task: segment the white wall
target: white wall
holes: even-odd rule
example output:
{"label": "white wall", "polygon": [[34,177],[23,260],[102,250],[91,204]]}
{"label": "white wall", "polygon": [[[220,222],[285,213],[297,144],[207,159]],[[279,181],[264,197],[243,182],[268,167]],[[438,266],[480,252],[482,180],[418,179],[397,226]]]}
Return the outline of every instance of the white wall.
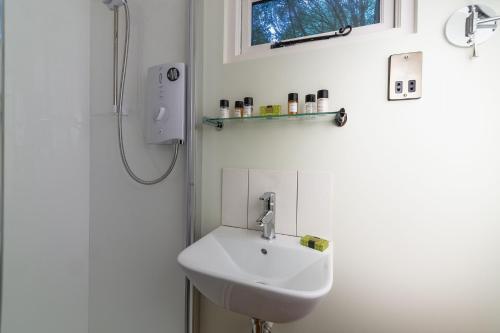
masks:
{"label": "white wall", "polygon": [[[176,262],[176,257],[183,247],[186,209],[185,168],[185,148],[181,148],[181,155],[171,176],[163,184],[147,187],[137,184],[127,175],[121,164],[117,143],[116,117],[110,113],[112,100],[112,25],[113,15],[97,0],[91,0],[91,206],[90,313],[90,333],[149,333],[182,332],[184,323],[184,277]],[[143,136],[144,83],[148,67],[165,62],[186,62],[188,40],[187,36],[188,1],[143,0],[139,1],[129,1],[132,21],[132,36],[126,96],[125,100],[130,114],[124,121],[125,141],[129,161],[135,172],[142,177],[150,179],[163,173],[169,165],[172,155],[172,147],[146,145]]]}
{"label": "white wall", "polygon": [[6,50],[5,167],[4,245],[2,333],[87,333],[88,320],[89,146],[89,3],[84,0],[73,1],[61,0],[6,0]]}
{"label": "white wall", "polygon": [[[333,291],[313,314],[299,322],[275,326],[274,332],[409,333],[437,332],[470,333],[491,333],[500,331],[500,273],[498,257],[500,250],[500,154],[498,147],[500,136],[499,89],[494,75],[500,73],[500,34],[483,46],[481,58],[472,61],[469,57],[471,51],[450,46],[443,36],[444,25],[450,14],[470,2],[461,0],[432,1],[421,0],[419,8],[419,33],[414,35],[373,37],[364,43],[344,41],[341,46],[319,49],[226,65],[222,64],[223,0],[209,0],[204,13],[203,111],[205,115],[215,115],[220,97],[234,99],[254,95],[257,105],[286,102],[287,92],[297,91],[301,96],[325,87],[333,93],[333,107],[345,107],[349,114],[349,124],[340,129],[327,122],[258,122],[228,125],[221,133],[207,127],[203,129],[203,185],[201,223],[203,235],[220,224],[220,193],[221,167],[325,170],[334,173],[334,218],[335,278]],[[390,54],[419,50],[424,52],[423,99],[416,101],[390,102],[386,100],[388,58]],[[201,332],[244,332],[250,328],[247,318],[226,312],[203,300],[201,306]],[[499,12],[499,1],[485,1]]]}

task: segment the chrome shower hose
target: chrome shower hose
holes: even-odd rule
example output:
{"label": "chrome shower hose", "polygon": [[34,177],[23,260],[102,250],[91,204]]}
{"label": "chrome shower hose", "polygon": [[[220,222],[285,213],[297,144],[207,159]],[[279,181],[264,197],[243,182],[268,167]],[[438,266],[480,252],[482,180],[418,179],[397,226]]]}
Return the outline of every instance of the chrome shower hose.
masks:
{"label": "chrome shower hose", "polygon": [[[125,13],[125,37],[123,55],[123,61],[122,65],[117,110],[117,121],[119,148],[122,162],[125,169],[133,180],[143,185],[152,185],[160,183],[169,176],[174,168],[179,154],[179,143],[174,143],[174,155],[169,167],[164,174],[157,178],[152,180],[144,180],[136,175],[131,168],[127,160],[123,137],[123,111],[124,94],[127,71],[130,36],[130,13],[128,5],[126,1],[123,1],[123,5]],[[115,56],[115,62],[118,60]],[[116,81],[114,86],[117,86]],[[118,8],[114,9],[118,11]]]}

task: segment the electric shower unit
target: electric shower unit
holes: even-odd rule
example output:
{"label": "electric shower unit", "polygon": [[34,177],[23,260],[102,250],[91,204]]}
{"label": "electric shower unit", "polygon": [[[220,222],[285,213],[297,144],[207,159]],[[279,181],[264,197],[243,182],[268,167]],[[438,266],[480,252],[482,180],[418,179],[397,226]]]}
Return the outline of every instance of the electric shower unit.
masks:
{"label": "electric shower unit", "polygon": [[[103,2],[114,14],[113,69],[113,109],[117,114],[117,126],[119,149],[124,168],[133,180],[144,185],[153,185],[161,182],[167,178],[173,170],[179,154],[179,147],[185,140],[186,79],[186,68],[184,63],[164,64],[151,67],[148,71],[146,89],[145,135],[147,144],[168,144],[174,146],[174,154],[171,162],[166,171],[160,177],[150,180],[145,180],[135,174],[128,162],[124,144],[123,124],[124,108],[124,100],[130,42],[130,28],[131,24],[130,11],[127,0],[103,0]],[[125,18],[125,31],[121,70],[119,70],[119,9],[123,7]]]}

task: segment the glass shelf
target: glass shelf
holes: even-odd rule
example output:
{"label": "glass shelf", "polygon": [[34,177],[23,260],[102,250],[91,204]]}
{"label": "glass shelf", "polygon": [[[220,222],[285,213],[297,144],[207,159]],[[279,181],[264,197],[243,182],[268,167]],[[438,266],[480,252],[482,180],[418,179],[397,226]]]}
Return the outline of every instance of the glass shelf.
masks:
{"label": "glass shelf", "polygon": [[263,115],[240,118],[240,117],[221,118],[215,117],[203,117],[203,123],[217,128],[219,130],[223,130],[225,122],[246,122],[252,120],[257,120],[266,119],[264,120],[277,119],[282,120],[301,119],[306,120],[322,118],[329,118],[334,115],[334,122],[337,127],[342,127],[346,124],[347,120],[347,114],[344,108],[340,109],[340,110],[331,112],[317,113],[300,114],[292,115],[285,114],[275,115]]}

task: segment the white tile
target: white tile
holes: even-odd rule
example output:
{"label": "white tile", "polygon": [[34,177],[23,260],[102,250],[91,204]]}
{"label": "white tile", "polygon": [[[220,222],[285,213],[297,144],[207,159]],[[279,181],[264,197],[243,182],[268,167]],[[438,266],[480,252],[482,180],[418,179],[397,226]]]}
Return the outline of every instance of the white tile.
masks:
{"label": "white tile", "polygon": [[248,225],[249,229],[259,229],[256,223],[256,221],[263,211],[263,203],[258,198],[266,192],[276,192],[276,232],[280,234],[296,235],[296,215],[297,193],[297,171],[291,171],[255,170],[249,170],[249,187],[248,210]]}
{"label": "white tile", "polygon": [[222,224],[224,225],[242,228],[247,228],[247,218],[248,196],[248,169],[223,169],[222,174]]}
{"label": "white tile", "polygon": [[332,178],[331,174],[326,173],[298,171],[298,190],[297,213],[297,232],[298,236],[302,236],[308,234],[332,240],[332,215],[333,197]]}

